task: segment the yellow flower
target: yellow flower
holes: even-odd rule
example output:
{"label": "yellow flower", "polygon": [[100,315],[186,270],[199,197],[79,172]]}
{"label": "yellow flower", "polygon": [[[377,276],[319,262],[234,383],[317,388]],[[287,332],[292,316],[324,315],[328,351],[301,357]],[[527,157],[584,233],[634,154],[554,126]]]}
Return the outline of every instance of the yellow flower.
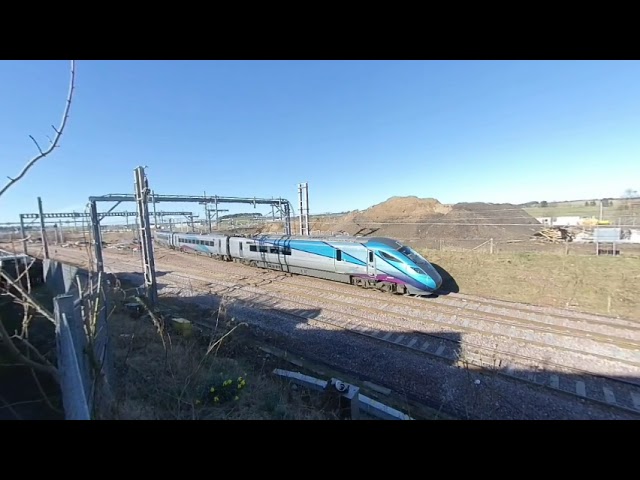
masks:
{"label": "yellow flower", "polygon": [[214,402],[219,402],[219,397],[217,396],[215,397],[214,398]]}
{"label": "yellow flower", "polygon": [[243,380],[241,376],[239,377],[238,377],[237,381],[239,382],[243,382],[241,381]]}
{"label": "yellow flower", "polygon": [[239,400],[239,397],[238,396],[235,396],[234,400],[237,400],[235,401]]}
{"label": "yellow flower", "polygon": [[214,393],[215,392],[215,388],[213,387],[210,388],[210,393]]}

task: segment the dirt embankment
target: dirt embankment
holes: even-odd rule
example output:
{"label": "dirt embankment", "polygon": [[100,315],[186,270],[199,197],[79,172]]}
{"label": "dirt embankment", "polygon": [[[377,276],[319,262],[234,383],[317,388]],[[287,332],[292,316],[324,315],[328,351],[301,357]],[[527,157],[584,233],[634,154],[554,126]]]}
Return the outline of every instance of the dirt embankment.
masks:
{"label": "dirt embankment", "polygon": [[[311,219],[311,231],[329,234],[341,232],[352,235],[375,236],[385,236],[402,240],[467,240],[488,239],[492,238],[496,241],[521,240],[529,239],[541,226],[539,222],[520,207],[510,204],[474,203],[460,203],[453,205],[442,204],[437,199],[412,196],[402,197],[395,196],[361,211],[352,212],[345,215]],[[267,233],[282,233],[285,226],[280,222],[249,228],[228,230],[222,233],[248,234]],[[105,233],[103,239],[109,243],[126,240],[130,241],[135,238],[135,231],[125,233]],[[292,229],[295,234],[299,231],[299,223],[295,218],[292,222]]]}
{"label": "dirt embankment", "polygon": [[497,240],[521,240],[529,238],[539,227],[539,223],[522,209],[512,204],[462,203],[447,206],[432,198],[392,197],[386,201],[359,212],[353,212],[335,220],[331,223],[315,222],[311,224],[312,230],[333,231],[343,231],[349,234],[387,236],[400,239],[425,239],[432,238],[455,239],[466,239],[493,238]]}

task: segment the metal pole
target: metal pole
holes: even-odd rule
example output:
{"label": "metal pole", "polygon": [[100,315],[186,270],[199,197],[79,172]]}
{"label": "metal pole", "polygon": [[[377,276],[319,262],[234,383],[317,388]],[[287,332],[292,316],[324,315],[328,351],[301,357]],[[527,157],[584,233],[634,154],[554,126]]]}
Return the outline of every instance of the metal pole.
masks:
{"label": "metal pole", "polygon": [[219,227],[219,220],[218,205],[218,201],[217,194],[214,198],[215,204],[215,224],[217,230]]}
{"label": "metal pole", "polygon": [[44,220],[42,202],[41,197],[37,197],[38,202],[39,216],[41,228],[41,235],[43,244],[44,252],[44,259],[50,259],[49,255],[48,246],[45,228],[45,224]]}
{"label": "metal pole", "polygon": [[102,252],[102,244],[100,226],[97,209],[96,202],[92,201],[90,204],[90,213],[94,248],[94,252],[96,261],[96,271],[99,273],[104,271],[103,259]]}
{"label": "metal pole", "polygon": [[298,188],[299,218],[299,235],[303,235],[303,224],[302,220],[303,210],[303,203],[302,188],[302,184],[298,184]]}
{"label": "metal pole", "polygon": [[20,233],[22,241],[23,249],[24,254],[27,254],[27,244],[24,225],[24,219],[22,214],[20,214]]}
{"label": "metal pole", "polygon": [[154,306],[157,301],[157,288],[152,238],[150,226],[148,204],[148,196],[150,191],[143,167],[139,167],[135,169],[135,184],[136,188],[135,195],[137,203],[140,229],[140,248],[144,273],[145,285],[148,300],[151,306]]}
{"label": "metal pole", "polygon": [[291,235],[291,211],[289,202],[285,202],[284,206],[285,214],[285,234],[287,235]]}
{"label": "metal pole", "polygon": [[305,182],[304,187],[305,185],[305,206],[306,210],[305,215],[306,229],[307,236],[310,236],[310,229],[309,208],[309,203],[308,186],[308,182]]}

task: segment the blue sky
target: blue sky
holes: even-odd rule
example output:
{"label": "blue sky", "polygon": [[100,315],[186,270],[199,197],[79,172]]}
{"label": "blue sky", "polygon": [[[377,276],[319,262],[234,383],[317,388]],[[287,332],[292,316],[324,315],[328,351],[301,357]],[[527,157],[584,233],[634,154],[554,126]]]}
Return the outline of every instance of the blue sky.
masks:
{"label": "blue sky", "polygon": [[[296,204],[297,184],[308,180],[311,213],[367,208],[394,195],[432,197],[444,203],[475,201],[518,203],[533,200],[559,200],[619,196],[628,188],[640,189],[640,61],[83,61],[77,61],[77,88],[69,123],[58,150],[31,170],[27,177],[0,198],[0,222],[16,221],[18,213],[37,211],[36,196],[42,196],[46,211],[81,210],[90,195],[133,192],[133,168],[146,164],[151,187],[161,194],[215,194],[225,196],[285,197]],[[0,61],[0,177],[14,176],[37,150],[27,135],[31,134],[43,144],[61,118],[69,75],[67,61]],[[201,205],[165,205],[160,208],[202,211]],[[247,207],[231,205],[231,212],[247,211]]]}

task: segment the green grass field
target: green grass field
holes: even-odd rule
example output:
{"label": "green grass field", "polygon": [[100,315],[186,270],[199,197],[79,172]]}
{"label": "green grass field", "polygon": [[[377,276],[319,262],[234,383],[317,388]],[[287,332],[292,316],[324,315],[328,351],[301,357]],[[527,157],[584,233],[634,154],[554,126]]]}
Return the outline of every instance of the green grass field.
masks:
{"label": "green grass field", "polygon": [[447,252],[427,249],[422,251],[427,259],[445,269],[455,280],[461,293],[465,293],[510,301],[564,308],[570,308],[585,312],[630,318],[640,321],[640,300],[635,292],[640,291],[640,267],[638,258],[631,257],[587,256],[560,256],[530,253],[502,253],[491,255],[474,252]]}

